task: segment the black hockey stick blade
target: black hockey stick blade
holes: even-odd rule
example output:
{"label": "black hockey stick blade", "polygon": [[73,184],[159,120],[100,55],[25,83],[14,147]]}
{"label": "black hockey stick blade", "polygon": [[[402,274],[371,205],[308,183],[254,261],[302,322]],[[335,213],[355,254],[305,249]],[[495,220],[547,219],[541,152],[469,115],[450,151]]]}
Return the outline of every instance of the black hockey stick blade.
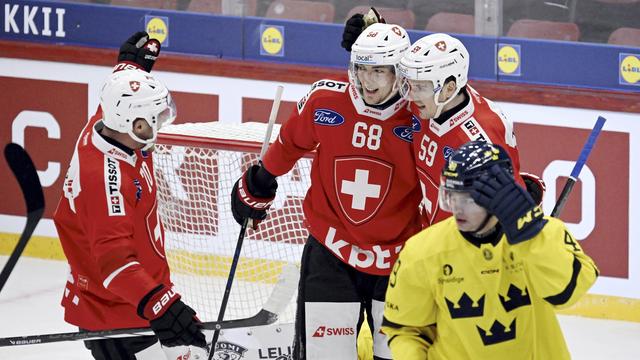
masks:
{"label": "black hockey stick blade", "polygon": [[27,209],[27,221],[23,231],[12,253],[0,274],[0,291],[1,291],[24,249],[43,214],[45,205],[43,193],[37,172],[33,163],[30,157],[27,153],[20,145],[14,143],[10,143],[5,146],[4,152],[5,158],[15,177],[18,182],[24,197]]}
{"label": "black hockey stick blade", "polygon": [[[297,288],[298,278],[299,274],[296,266],[290,265],[283,268],[279,281],[275,286],[269,298],[261,310],[253,316],[248,318],[230,320],[224,321],[204,322],[202,325],[204,330],[214,330],[240,328],[262,326],[271,324],[278,320],[278,316],[287,306]],[[131,329],[123,329],[96,331],[61,333],[0,338],[0,347],[39,344],[66,341],[89,340],[148,335],[153,335],[151,328],[133,328]]]}
{"label": "black hockey stick blade", "polygon": [[44,208],[44,198],[39,178],[34,165],[29,155],[20,145],[14,143],[10,143],[5,146],[4,153],[5,158],[21,188],[27,208],[27,213],[35,212]]}

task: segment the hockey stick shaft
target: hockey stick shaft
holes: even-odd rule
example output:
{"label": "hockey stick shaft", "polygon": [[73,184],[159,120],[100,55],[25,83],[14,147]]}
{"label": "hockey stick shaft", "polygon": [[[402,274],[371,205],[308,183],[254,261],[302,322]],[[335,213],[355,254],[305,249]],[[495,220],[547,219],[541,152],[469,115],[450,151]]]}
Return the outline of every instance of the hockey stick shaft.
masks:
{"label": "hockey stick shaft", "polygon": [[[243,242],[247,227],[251,226],[251,222],[248,218],[244,220],[240,230],[226,285],[225,290],[218,314],[218,322],[222,322],[223,320],[230,294],[241,252]],[[264,140],[261,147],[260,155],[260,159],[262,159],[267,149],[270,142],[273,126],[276,120],[281,100],[283,89],[283,85],[278,85],[277,87],[268,122]],[[219,330],[216,329],[213,335],[208,360],[211,360],[215,351],[215,346],[219,337]]]}
{"label": "hockey stick shaft", "polygon": [[4,153],[6,160],[21,188],[25,201],[27,209],[26,223],[17,243],[7,262],[0,273],[0,292],[4,286],[42,216],[44,211],[45,203],[42,189],[36,169],[30,157],[24,149],[18,144],[11,143],[5,146]]}
{"label": "hockey stick shaft", "polygon": [[605,117],[599,116],[596,123],[589,136],[576,162],[568,179],[564,186],[551,214],[552,217],[558,217],[565,205],[569,195],[578,179],[581,171],[587,160],[606,121]]}
{"label": "hockey stick shaft", "polygon": [[[278,282],[274,288],[269,298],[260,311],[254,316],[247,318],[222,321],[206,322],[202,323],[203,329],[210,330],[230,329],[248,327],[268,325],[275,322],[278,318],[278,314],[282,312],[289,302],[297,287],[298,277],[298,272],[295,266],[284,266]],[[44,334],[42,335],[34,335],[0,338],[0,347],[40,344],[66,341],[91,340],[148,335],[154,334],[151,328],[132,328],[130,329],[123,329]]]}

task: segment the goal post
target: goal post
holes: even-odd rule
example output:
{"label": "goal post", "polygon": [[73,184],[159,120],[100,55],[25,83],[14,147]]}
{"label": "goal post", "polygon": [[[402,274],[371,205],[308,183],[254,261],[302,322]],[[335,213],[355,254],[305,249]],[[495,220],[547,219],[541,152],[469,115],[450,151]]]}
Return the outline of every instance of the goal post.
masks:
{"label": "goal post", "polygon": [[[154,168],[158,190],[158,212],[164,226],[165,238],[165,253],[172,272],[172,279],[187,304],[194,308],[202,321],[212,321],[216,319],[237,241],[237,234],[240,227],[233,218],[231,211],[231,191],[235,182],[249,166],[257,162],[267,124],[255,123],[230,124],[221,122],[170,125],[161,130],[154,152]],[[290,263],[299,265],[303,246],[308,234],[303,222],[302,202],[310,184],[309,175],[312,158],[302,158],[289,173],[278,178],[278,193],[265,221],[261,222],[257,230],[248,229],[226,312],[225,319],[248,317],[259,311],[270,294],[284,265]],[[279,316],[278,324],[288,324],[294,321],[295,295],[284,313]],[[271,142],[277,138],[279,126],[275,124]]]}

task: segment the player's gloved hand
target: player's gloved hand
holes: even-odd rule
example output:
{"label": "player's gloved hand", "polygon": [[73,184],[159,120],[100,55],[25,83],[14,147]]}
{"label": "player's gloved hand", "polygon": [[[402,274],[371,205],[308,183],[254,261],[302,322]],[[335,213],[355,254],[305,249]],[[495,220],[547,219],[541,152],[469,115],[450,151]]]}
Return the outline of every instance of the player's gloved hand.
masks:
{"label": "player's gloved hand", "polygon": [[372,7],[367,14],[361,14],[357,13],[351,16],[346,22],[343,32],[341,46],[346,50],[350,52],[353,44],[354,44],[360,34],[370,25],[374,23],[385,23],[385,21],[375,8]]}
{"label": "player's gloved hand", "polygon": [[149,39],[149,36],[147,32],[137,32],[121,45],[118,57],[118,62],[126,62],[135,64],[146,71],[150,72],[161,50],[161,45],[159,41],[155,39]]}
{"label": "player's gloved hand", "polygon": [[234,218],[238,224],[243,224],[244,219],[248,218],[253,219],[253,228],[255,230],[260,222],[265,219],[267,215],[267,211],[270,207],[275,197],[278,185],[275,177],[271,174],[261,165],[252,165],[234,185],[231,196],[232,211]]}
{"label": "player's gloved hand", "polygon": [[497,217],[503,228],[510,244],[516,244],[532,238],[541,231],[547,221],[543,216],[543,211],[534,201],[527,191],[515,182],[515,178],[499,165],[495,165],[488,170],[488,174],[484,174],[478,179],[474,180],[470,194],[477,204],[485,208],[489,212]]}
{"label": "player's gloved hand", "polygon": [[525,172],[520,172],[520,176],[521,176],[525,183],[527,192],[530,194],[536,204],[541,205],[546,189],[546,185],[544,181],[539,177],[537,175]]}
{"label": "player's gloved hand", "polygon": [[200,321],[196,316],[195,311],[180,300],[180,295],[173,290],[163,285],[160,285],[147,294],[141,301],[137,309],[138,315],[146,319],[150,320],[150,325],[160,342],[164,346],[171,347],[183,345],[192,345],[200,347],[207,347],[205,336],[201,331],[202,325]]}

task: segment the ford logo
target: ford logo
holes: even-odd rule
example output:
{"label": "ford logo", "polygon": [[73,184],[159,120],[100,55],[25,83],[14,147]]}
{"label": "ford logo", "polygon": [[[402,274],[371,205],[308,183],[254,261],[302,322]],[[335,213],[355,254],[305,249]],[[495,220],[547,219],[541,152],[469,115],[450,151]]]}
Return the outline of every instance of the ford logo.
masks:
{"label": "ford logo", "polygon": [[393,129],[394,134],[401,139],[407,142],[412,143],[413,136],[413,132],[412,127],[408,126],[398,126]]}
{"label": "ford logo", "polygon": [[419,132],[421,129],[421,123],[419,118],[414,115],[412,115],[412,128],[413,132]]}
{"label": "ford logo", "polygon": [[336,126],[340,125],[344,123],[344,117],[338,113],[332,110],[326,109],[316,109],[314,115],[314,123],[319,125],[332,126]]}
{"label": "ford logo", "polygon": [[449,159],[452,154],[454,151],[454,149],[452,147],[448,146],[444,146],[443,151],[443,153],[445,160]]}

